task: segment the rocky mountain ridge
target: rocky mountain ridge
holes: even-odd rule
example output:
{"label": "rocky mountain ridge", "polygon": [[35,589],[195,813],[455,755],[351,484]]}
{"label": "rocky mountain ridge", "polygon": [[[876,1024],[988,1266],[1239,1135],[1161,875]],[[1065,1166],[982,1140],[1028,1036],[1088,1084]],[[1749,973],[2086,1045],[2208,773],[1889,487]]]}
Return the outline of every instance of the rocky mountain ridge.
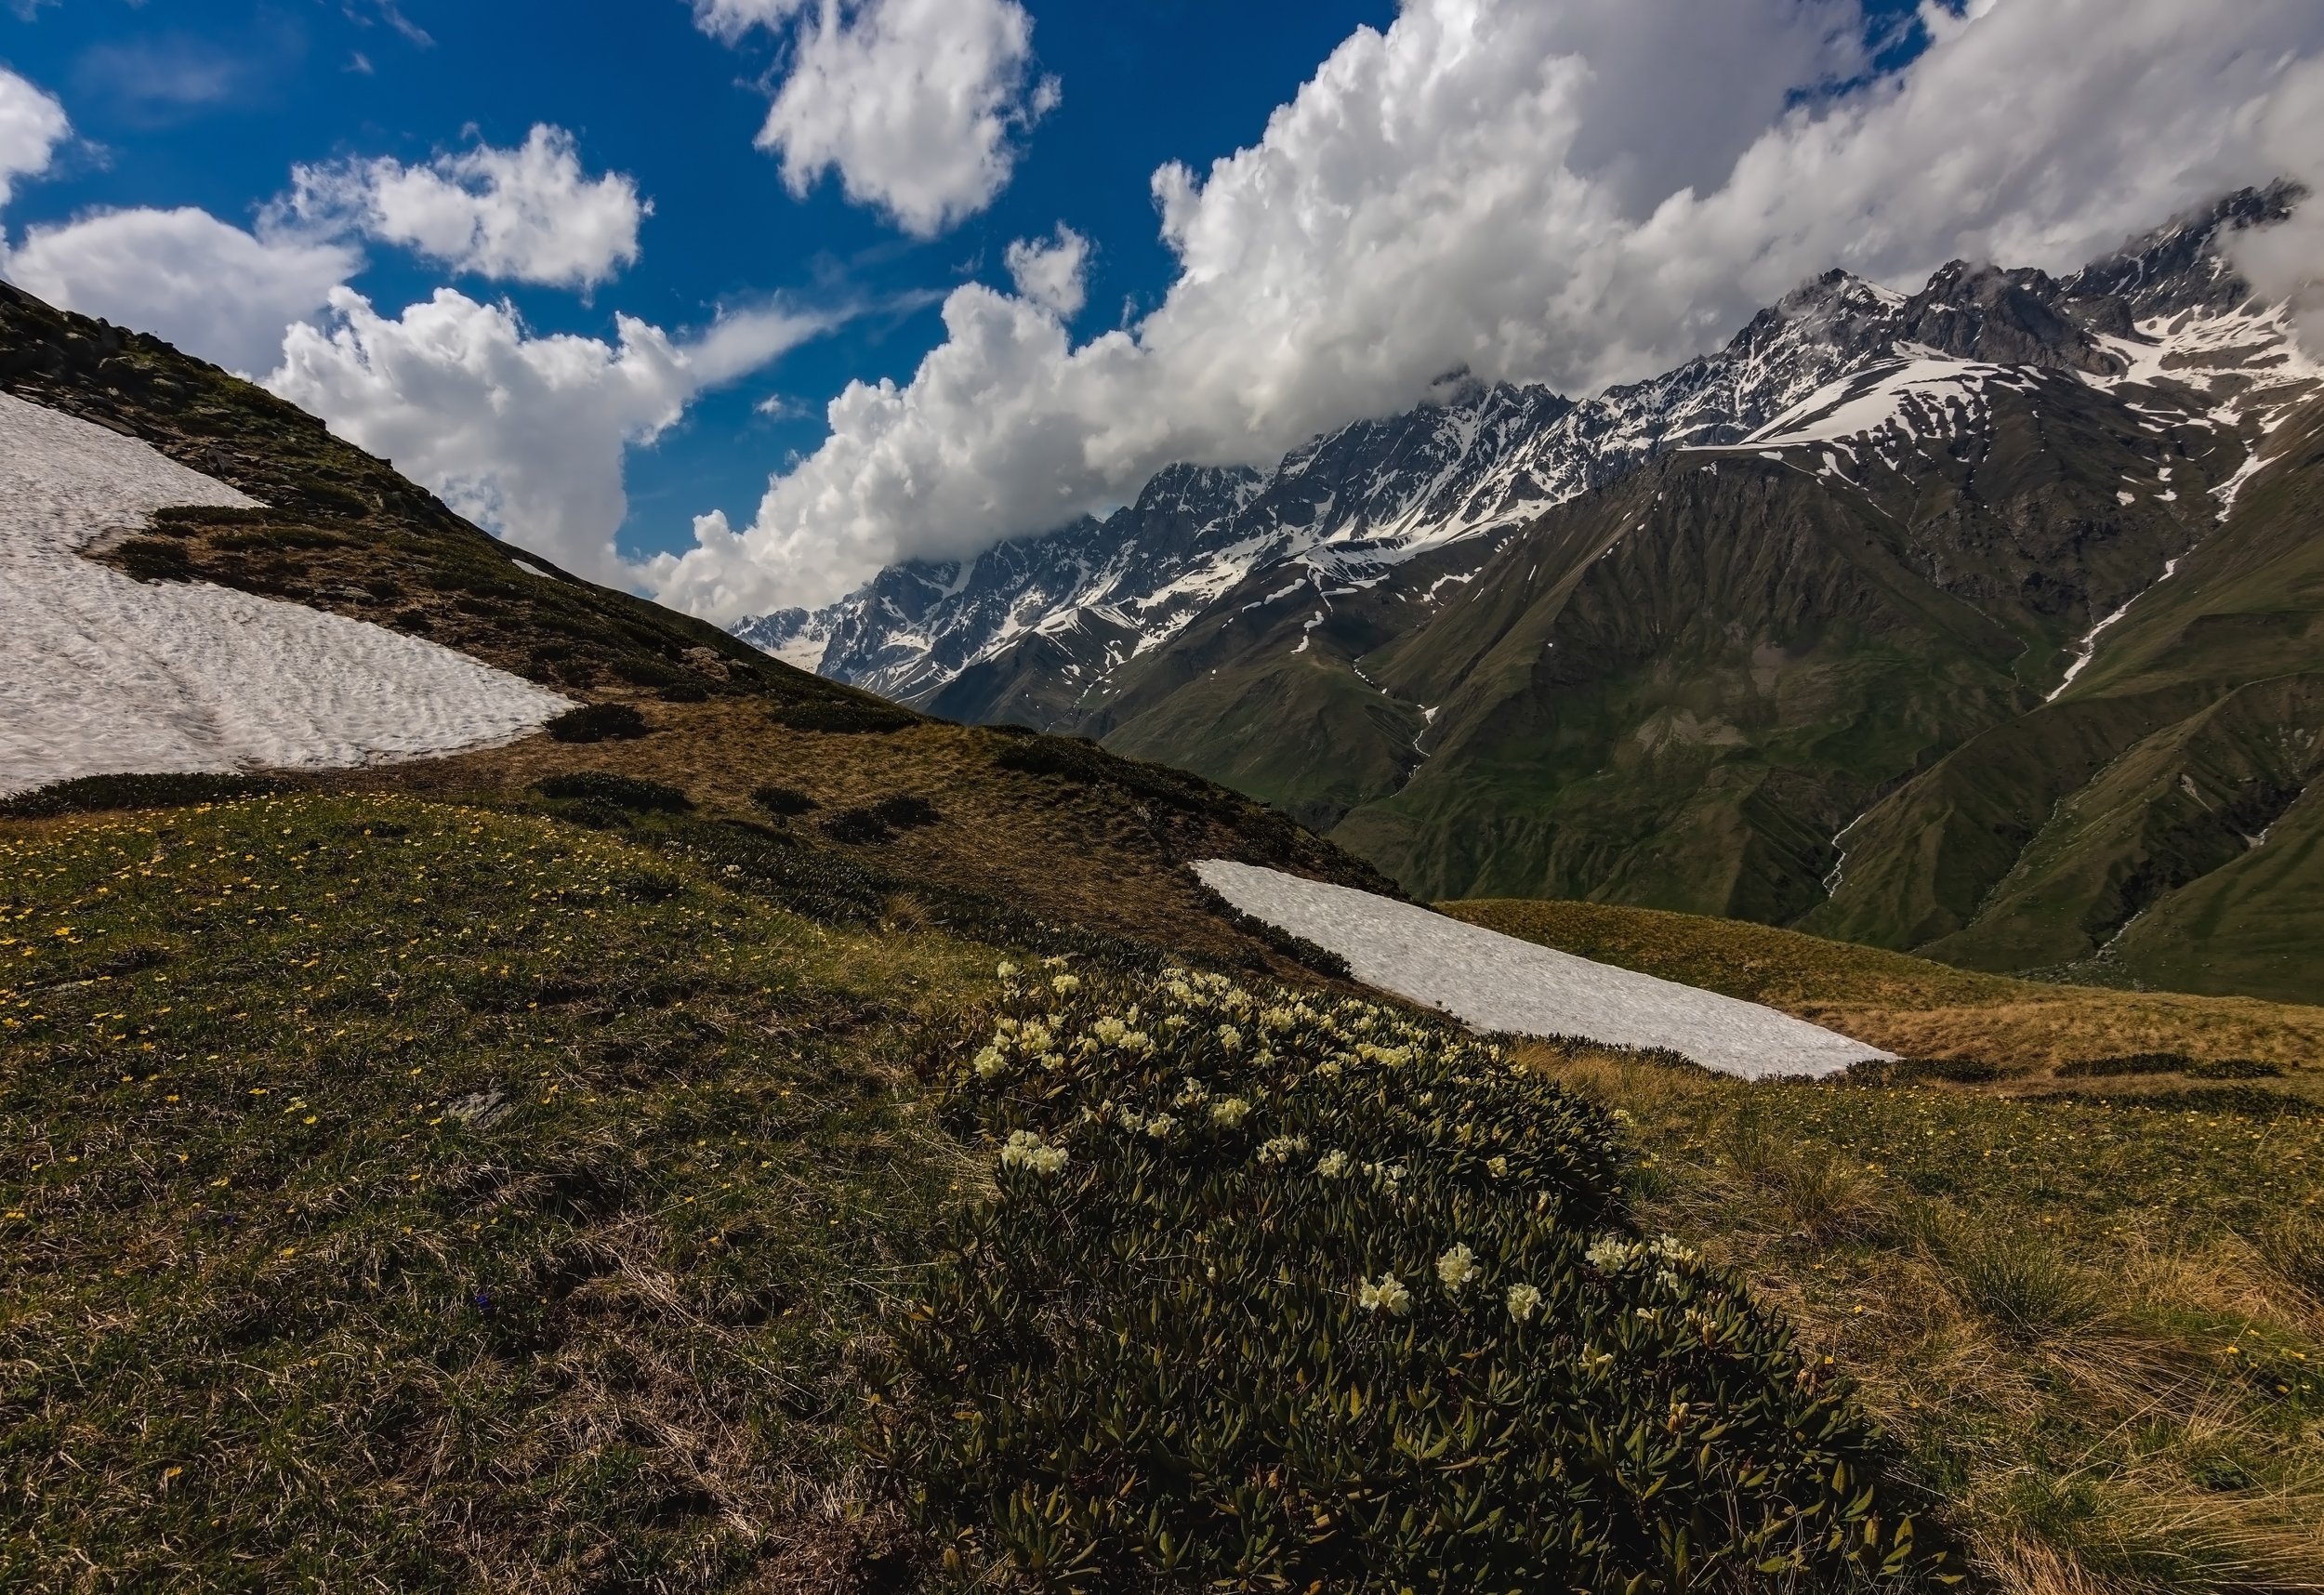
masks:
{"label": "rocky mountain ridge", "polygon": [[2299,349],[2284,309],[2252,301],[2223,246],[2235,230],[2283,217],[2297,193],[2241,193],[2070,276],[1954,265],[1906,297],[1831,273],[1762,313],[1717,355],[1577,405],[1535,390],[1481,389],[1316,442],[1268,476],[1206,474],[1063,538],[1010,544],[967,567],[891,570],[833,619],[822,669],[905,692],[943,717],[1075,732],[1258,796],[1360,854],[1419,897],[1575,897],[1763,920],[2000,969],[2053,969],[2292,997],[2324,981],[2324,922],[2303,905],[2310,830],[2324,832],[2324,369]]}
{"label": "rocky mountain ridge", "polygon": [[[2234,283],[2210,245],[2222,231],[2282,215],[2290,196],[2282,190],[2237,195],[2062,282],[2040,272],[1952,264],[1908,298],[1834,270],[1757,315],[1723,350],[1578,403],[1541,388],[1452,379],[1433,402],[1399,415],[1355,423],[1294,450],[1272,471],[1175,466],[1157,474],[1129,507],[1038,536],[1012,539],[966,561],[905,561],[823,611],[787,610],[744,622],[736,635],[794,664],[896,699],[972,718],[1012,718],[1063,730],[1103,705],[1129,663],[1166,645],[1225,592],[1271,570],[1323,591],[1449,548],[1432,567],[1446,584],[1472,578],[1505,534],[1672,449],[1737,444],[1833,381],[1913,352],[1967,361],[2115,376],[2136,360],[2104,340],[2135,341],[2137,323],[2193,309],[2225,312]],[[938,700],[972,674],[1023,679],[1018,692],[995,692],[971,682]]]}

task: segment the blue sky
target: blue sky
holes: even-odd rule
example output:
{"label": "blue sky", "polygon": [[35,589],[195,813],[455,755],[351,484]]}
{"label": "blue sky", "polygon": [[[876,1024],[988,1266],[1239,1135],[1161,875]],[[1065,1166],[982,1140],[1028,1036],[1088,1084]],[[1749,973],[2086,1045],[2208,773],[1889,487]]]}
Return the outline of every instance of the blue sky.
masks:
{"label": "blue sky", "polygon": [[[192,204],[245,223],[285,188],[293,164],[390,154],[413,163],[476,141],[517,146],[537,122],[570,129],[588,170],[628,172],[653,204],[637,265],[592,294],[461,278],[391,249],[374,249],[353,284],[385,307],[425,297],[442,280],[515,301],[533,328],[610,336],[614,310],[674,329],[707,322],[720,306],[786,293],[812,302],[882,306],[787,355],[773,368],[698,401],[684,422],[631,457],[626,548],[647,550],[690,544],[692,517],[716,505],[746,515],[783,458],[822,441],[824,403],[852,378],[906,377],[942,333],[936,301],[964,278],[1001,275],[1005,245],[1065,222],[1095,241],[1086,319],[1117,321],[1127,301],[1149,306],[1168,285],[1174,263],[1158,237],[1148,177],[1168,159],[1207,163],[1249,141],[1327,53],[1358,25],[1391,22],[1393,0],[1319,0],[1253,7],[1245,0],[1151,0],[1039,5],[1033,48],[1063,94],[1025,141],[1013,181],[991,208],[935,240],[912,239],[824,180],[802,200],[787,193],[775,160],[754,147],[779,48],[763,34],[734,49],[696,29],[682,0],[403,0],[391,11],[429,42],[419,43],[374,5],[292,0],[63,0],[30,13],[0,11],[0,60],[59,97],[87,143],[7,210],[15,231],[95,207]],[[781,419],[754,413],[771,396],[796,412]]]}
{"label": "blue sky", "polygon": [[[259,376],[520,543],[716,619],[831,599],[894,558],[957,558],[1123,500],[1171,459],[1264,464],[1314,431],[1417,403],[1451,370],[1583,391],[1657,372],[1723,341],[1758,308],[1834,264],[1906,289],[1956,255],[2062,268],[2230,185],[2324,165],[2302,97],[2324,43],[2317,0],[0,0],[0,273],[73,308],[150,328]],[[377,206],[397,181],[506,222],[550,178],[506,249],[425,243]],[[555,130],[524,179],[496,188],[536,126]],[[282,208],[302,166],[310,209]]]}

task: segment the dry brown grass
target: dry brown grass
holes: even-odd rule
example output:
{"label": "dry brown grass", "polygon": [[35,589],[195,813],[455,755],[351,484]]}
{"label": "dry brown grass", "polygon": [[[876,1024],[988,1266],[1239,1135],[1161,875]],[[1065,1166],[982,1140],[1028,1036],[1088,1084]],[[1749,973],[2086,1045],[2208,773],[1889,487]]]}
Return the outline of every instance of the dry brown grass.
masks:
{"label": "dry brown grass", "polygon": [[2324,1008],[2249,999],[2055,985],[1964,970],[1900,954],[1827,941],[1764,926],[1592,903],[1505,900],[1440,904],[1457,917],[1581,956],[1765,1004],[1909,1058],[1975,1059],[2014,1070],[2043,1071],[2074,1060],[2172,1052],[2201,1061],[2252,1059],[2293,1068],[2324,1066]]}
{"label": "dry brown grass", "polygon": [[1527,1060],[1620,1112],[1641,1147],[1639,1216],[1740,1270],[1794,1322],[1809,1352],[1850,1375],[1860,1401],[1948,1502],[1945,1520],[1987,1586],[2017,1595],[2166,1595],[2324,1588],[2324,1305],[2304,1281],[2324,1232],[2315,1170],[2324,1159],[2324,1127],[2312,1118],[2260,1119],[1973,1090],[1741,1083],[1633,1055],[1538,1047]]}
{"label": "dry brown grass", "polygon": [[1210,856],[1249,857],[1330,877],[1346,874],[1351,863],[1302,832],[1283,850],[1212,816],[1143,802],[1119,788],[1007,770],[994,760],[1009,741],[993,732],[932,721],[878,735],[798,732],[777,724],[757,699],[723,699],[699,705],[672,705],[635,699],[653,730],[644,739],[575,745],[538,737],[449,758],[334,775],[327,784],[345,790],[397,790],[432,797],[462,797],[522,789],[552,775],[590,770],[651,780],[682,789],[709,814],[767,821],[749,795],[766,784],[788,786],[815,799],[819,811],[793,824],[811,836],[819,816],[902,796],[927,798],[944,817],[933,825],[899,833],[887,844],[842,849],[886,874],[984,894],[1056,921],[1137,938],[1187,955],[1240,965],[1261,957],[1280,979],[1313,980],[1214,914],[1184,865]]}

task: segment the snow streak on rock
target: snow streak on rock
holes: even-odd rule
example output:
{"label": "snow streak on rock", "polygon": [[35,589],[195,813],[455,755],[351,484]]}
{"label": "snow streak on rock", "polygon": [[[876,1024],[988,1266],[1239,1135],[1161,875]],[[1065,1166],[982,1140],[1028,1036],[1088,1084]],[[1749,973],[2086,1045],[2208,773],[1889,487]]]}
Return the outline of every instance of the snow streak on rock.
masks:
{"label": "snow streak on rock", "polygon": [[1196,866],[1201,878],[1241,911],[1344,956],[1359,981],[1445,1010],[1482,1032],[1588,1039],[1613,1046],[1676,1051],[1711,1070],[1749,1079],[1836,1074],[1858,1062],[1892,1060],[1893,1055],[1764,1007],[1586,960],[1377,895],[1215,859]]}
{"label": "snow streak on rock", "polygon": [[251,507],[243,494],[173,462],[146,443],[0,393],[0,794],[96,774],[337,767],[446,753],[522,735],[570,705],[567,700],[443,647],[350,619],[203,584],[142,584],[78,553],[105,534],[141,529],[153,510],[171,506]]}

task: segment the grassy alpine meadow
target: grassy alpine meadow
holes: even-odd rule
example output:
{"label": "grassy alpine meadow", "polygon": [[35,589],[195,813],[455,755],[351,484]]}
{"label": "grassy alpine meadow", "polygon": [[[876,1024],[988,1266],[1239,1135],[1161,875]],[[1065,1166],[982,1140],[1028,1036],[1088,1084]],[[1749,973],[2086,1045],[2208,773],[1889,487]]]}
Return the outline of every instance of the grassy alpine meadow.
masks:
{"label": "grassy alpine meadow", "polygon": [[1973,1085],[1906,1070],[1854,1085],[1747,1087],[1633,1056],[1493,1045],[1393,1005],[1169,969],[1153,948],[916,888],[813,839],[821,811],[769,788],[759,824],[705,816],[680,789],[601,771],[463,801],[194,781],[152,790],[178,806],[87,814],[73,793],[0,824],[0,1588],[47,1590],[1030,1591],[1920,1588],[1964,1575],[2034,1592],[2311,1588],[2324,1509],[2319,1127],[2307,1074],[2265,1062],[2209,1083],[2150,1057]]}
{"label": "grassy alpine meadow", "polygon": [[1583,956],[1771,1006],[1908,1057],[1983,1062],[2039,1085],[2058,1068],[2110,1058],[2177,1054],[2199,1065],[2253,1061],[2273,1066],[2288,1078],[2324,1066],[2324,1007],[2157,991],[2133,991],[2027,980],[1957,969],[1935,961],[1756,924],[1593,903],[1497,900],[1440,904],[1457,918]]}
{"label": "grassy alpine meadow", "polygon": [[1465,1035],[1370,1003],[1250,993],[1214,974],[1093,983],[1047,967],[1018,976],[991,1039],[950,1080],[941,1115],[996,1159],[997,1198],[954,1214],[926,1298],[900,1339],[889,1454],[944,1553],[946,1588],[1624,1591],[1763,1588],[1920,1588],[1945,1576],[1947,1559],[1915,1521],[1919,1498],[1825,1368],[1802,1357],[1782,1325],[1685,1243],[1633,1229],[1625,1212],[1614,1122],[1605,1113]]}
{"label": "grassy alpine meadow", "polygon": [[1591,903],[1498,902],[1449,905],[1459,916],[1575,953],[1772,1005],[1920,1058],[1835,1082],[1741,1085],[1676,1062],[1581,1048],[1527,1047],[1524,1059],[1619,1116],[1640,1159],[1629,1180],[1641,1217],[1744,1275],[1903,1445],[1983,1583],[2032,1595],[2324,1588],[2324,1020],[2316,1007],[2016,981],[1763,927]]}
{"label": "grassy alpine meadow", "polygon": [[1525,1060],[1617,1114],[1639,1157],[1630,1180],[1639,1218],[1749,1280],[1756,1297],[1798,1327],[1809,1356],[1909,1453],[1911,1476],[1946,1501],[1941,1515],[1981,1585],[2035,1595],[2130,1590],[2179,1595],[2324,1588],[2324,1116],[2278,1082],[2164,1092],[2093,1076],[2087,1091],[2031,1096],[1938,1080],[1749,1086],[1650,1058],[1536,1046]]}
{"label": "grassy alpine meadow", "polygon": [[14,1589],[833,1589],[872,1578],[904,1531],[863,1465],[864,1366],[883,1302],[911,1290],[936,1214],[971,1173],[912,1101],[923,1056],[950,1044],[992,961],[944,938],[845,931],[779,912],[663,853],[542,817],[392,799],[301,796],[0,828],[0,1586]]}

